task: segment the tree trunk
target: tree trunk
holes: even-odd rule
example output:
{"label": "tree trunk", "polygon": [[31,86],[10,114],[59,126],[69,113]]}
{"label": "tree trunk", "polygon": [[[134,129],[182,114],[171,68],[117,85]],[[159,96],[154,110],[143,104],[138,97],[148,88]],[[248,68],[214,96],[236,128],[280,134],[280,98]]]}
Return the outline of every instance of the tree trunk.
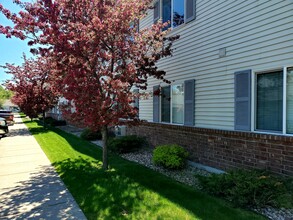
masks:
{"label": "tree trunk", "polygon": [[108,130],[107,126],[103,126],[101,130],[102,137],[102,141],[103,155],[103,169],[106,170],[108,169],[108,153],[107,144],[108,134]]}
{"label": "tree trunk", "polygon": [[43,122],[43,127],[45,128],[46,127],[45,120],[45,111],[42,112]]}

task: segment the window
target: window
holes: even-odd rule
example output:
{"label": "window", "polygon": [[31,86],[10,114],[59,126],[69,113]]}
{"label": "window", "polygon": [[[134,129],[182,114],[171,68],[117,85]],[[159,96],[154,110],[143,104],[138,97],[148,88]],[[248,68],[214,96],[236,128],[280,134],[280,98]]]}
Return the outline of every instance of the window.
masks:
{"label": "window", "polygon": [[256,74],[255,83],[256,90],[255,97],[255,130],[260,131],[266,131],[277,132],[285,134],[293,134],[293,68],[284,68],[283,70],[275,71],[264,73],[260,73]]}
{"label": "window", "polygon": [[[235,105],[234,116],[235,130],[250,131],[256,131],[273,132],[285,134],[293,134],[293,67],[287,67],[275,71],[265,72],[260,72],[254,75],[253,75],[251,70],[235,71]],[[251,89],[251,85],[255,85],[253,89]],[[254,80],[250,79],[254,76]]]}
{"label": "window", "polygon": [[171,98],[172,106],[172,123],[174,123],[183,124],[184,108],[184,89],[182,84],[180,85],[178,85],[172,86],[172,100]]}
{"label": "window", "polygon": [[286,125],[287,133],[292,134],[293,134],[293,68],[288,68],[287,71],[287,80],[286,97],[286,102],[287,100],[286,107]]}
{"label": "window", "polygon": [[170,86],[166,86],[168,87],[163,87],[161,90],[161,121],[169,123],[170,121],[171,110],[170,109],[170,99],[171,101],[170,92]]}
{"label": "window", "polygon": [[256,129],[258,130],[277,131],[282,132],[283,100],[283,72],[277,71],[279,72],[275,72],[260,74],[258,74],[256,78]]}
{"label": "window", "polygon": [[195,0],[160,0],[154,3],[154,23],[156,23],[160,17],[162,20],[164,22],[170,21],[170,26],[169,24],[168,28],[170,27],[174,28],[179,26],[194,19],[195,17]]}
{"label": "window", "polygon": [[[163,23],[166,22],[171,21],[172,17],[171,16],[171,0],[162,0],[162,19]],[[169,25],[167,28],[168,28],[171,26]]]}
{"label": "window", "polygon": [[173,27],[176,27],[184,23],[184,1],[180,0],[173,0],[173,11],[172,9],[173,13],[172,12],[173,16],[173,22],[172,20]]}
{"label": "window", "polygon": [[170,123],[183,124],[184,104],[184,93],[183,84],[178,84],[180,85],[175,85],[163,87],[161,89],[161,122]]}
{"label": "window", "polygon": [[159,122],[179,124],[183,124],[187,126],[194,126],[195,118],[195,79],[185,80],[183,84],[177,84],[175,85],[162,87],[158,86],[153,86],[153,122]]}

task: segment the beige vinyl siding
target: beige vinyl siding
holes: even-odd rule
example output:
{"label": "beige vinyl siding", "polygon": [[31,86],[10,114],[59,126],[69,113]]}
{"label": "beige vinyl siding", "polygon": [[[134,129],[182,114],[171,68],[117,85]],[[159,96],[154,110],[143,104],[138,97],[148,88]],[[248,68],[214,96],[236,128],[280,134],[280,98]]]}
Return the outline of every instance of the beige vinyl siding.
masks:
{"label": "beige vinyl siding", "polygon": [[[258,70],[267,70],[275,68],[281,68],[287,65],[293,65],[293,1],[237,0],[220,0],[216,1],[196,0],[196,19],[173,30],[169,35],[180,34],[180,39],[174,43],[174,56],[164,59],[159,62],[159,67],[167,72],[167,78],[172,81],[179,82],[190,79],[195,79],[195,127],[214,128],[232,130],[234,129],[234,72],[247,69]],[[140,102],[140,117],[152,122],[152,98]],[[149,14],[141,23],[145,27],[152,24],[153,18],[152,10]],[[227,57],[219,58],[219,48],[226,48]],[[149,80],[149,91],[151,91],[153,86],[160,83],[154,80]]]}

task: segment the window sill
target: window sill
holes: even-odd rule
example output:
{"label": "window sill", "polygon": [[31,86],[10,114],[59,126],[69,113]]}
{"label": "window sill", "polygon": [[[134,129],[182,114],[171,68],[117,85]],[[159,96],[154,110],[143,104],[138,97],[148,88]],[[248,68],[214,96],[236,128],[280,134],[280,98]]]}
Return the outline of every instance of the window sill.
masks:
{"label": "window sill", "polygon": [[170,29],[170,33],[169,31],[168,35],[173,34],[175,33],[173,32],[179,31],[195,21],[197,19],[194,19],[181,25],[174,28],[172,26]]}
{"label": "window sill", "polygon": [[166,30],[168,31],[169,30],[168,34],[166,36],[170,37],[171,35],[178,34],[175,32],[180,32],[186,25],[187,24],[183,24],[175,28],[170,28]]}
{"label": "window sill", "polygon": [[168,125],[172,125],[181,126],[185,126],[187,125],[174,123],[162,122],[152,122],[154,123]]}
{"label": "window sill", "polygon": [[253,131],[251,131],[252,133],[261,134],[275,135],[282,136],[286,136],[290,137],[293,136],[293,134],[283,134],[282,132],[276,131],[277,132],[271,131],[265,131],[261,130],[263,131],[257,130]]}

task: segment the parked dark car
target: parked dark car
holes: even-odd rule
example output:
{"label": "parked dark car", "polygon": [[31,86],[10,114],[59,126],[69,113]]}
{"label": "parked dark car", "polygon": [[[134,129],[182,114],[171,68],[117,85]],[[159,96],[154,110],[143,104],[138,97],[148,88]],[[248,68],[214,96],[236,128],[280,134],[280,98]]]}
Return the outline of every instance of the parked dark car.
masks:
{"label": "parked dark car", "polygon": [[14,123],[14,113],[13,115],[12,111],[8,110],[0,110],[0,117],[5,118],[8,125],[13,125]]}
{"label": "parked dark car", "polygon": [[4,136],[6,136],[9,131],[7,122],[6,122],[5,118],[1,118],[0,116],[0,138]]}

